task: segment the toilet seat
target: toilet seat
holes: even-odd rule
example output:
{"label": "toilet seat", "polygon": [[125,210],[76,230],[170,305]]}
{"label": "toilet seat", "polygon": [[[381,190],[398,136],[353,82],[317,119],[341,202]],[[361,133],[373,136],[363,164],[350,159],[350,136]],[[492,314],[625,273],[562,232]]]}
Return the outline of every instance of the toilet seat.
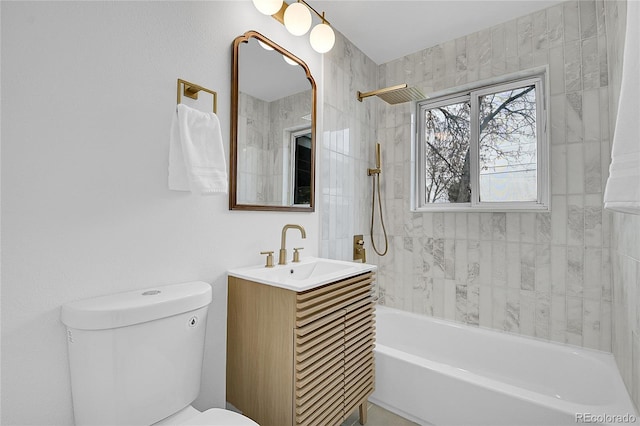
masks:
{"label": "toilet seat", "polygon": [[181,424],[181,426],[259,426],[256,422],[238,413],[229,410],[217,408],[212,408],[201,413]]}

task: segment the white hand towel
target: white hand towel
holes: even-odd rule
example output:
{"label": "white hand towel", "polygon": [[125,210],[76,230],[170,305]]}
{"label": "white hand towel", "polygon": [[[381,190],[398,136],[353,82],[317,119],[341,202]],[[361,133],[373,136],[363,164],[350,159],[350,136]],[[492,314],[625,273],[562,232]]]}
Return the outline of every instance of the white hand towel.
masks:
{"label": "white hand towel", "polygon": [[606,184],[604,199],[605,208],[626,213],[640,214],[640,66],[640,5],[639,1],[627,1],[627,17],[625,43],[623,58],[621,91],[619,100],[617,117],[612,149],[612,161],[609,168],[610,174]]}
{"label": "white hand towel", "polygon": [[226,163],[221,132],[218,117],[213,113],[208,113],[193,109],[183,104],[179,104],[171,126],[169,162],[169,188],[173,190],[191,191],[205,195],[210,194],[226,194],[228,190],[228,181]]}

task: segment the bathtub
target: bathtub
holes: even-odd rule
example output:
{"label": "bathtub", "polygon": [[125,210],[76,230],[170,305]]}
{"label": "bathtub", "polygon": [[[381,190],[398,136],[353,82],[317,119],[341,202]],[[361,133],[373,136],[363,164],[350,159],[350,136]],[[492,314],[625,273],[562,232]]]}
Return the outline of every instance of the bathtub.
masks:
{"label": "bathtub", "polygon": [[377,339],[375,352],[376,372],[376,389],[369,401],[422,425],[489,425],[493,426],[542,425],[611,424],[640,423],[611,354],[533,339],[459,324],[378,306],[376,314],[377,326]]}

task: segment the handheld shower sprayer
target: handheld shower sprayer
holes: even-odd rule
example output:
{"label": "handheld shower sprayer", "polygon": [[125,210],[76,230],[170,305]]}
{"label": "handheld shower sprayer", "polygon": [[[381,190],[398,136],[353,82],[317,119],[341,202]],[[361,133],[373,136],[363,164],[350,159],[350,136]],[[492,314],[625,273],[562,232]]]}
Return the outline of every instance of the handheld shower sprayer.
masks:
{"label": "handheld shower sprayer", "polygon": [[380,143],[376,143],[376,149],[375,153],[376,157],[376,169],[368,168],[368,176],[377,175],[381,173],[381,147]]}
{"label": "handheld shower sprayer", "polygon": [[[380,256],[386,255],[388,248],[388,239],[384,223],[380,190],[381,157],[381,147],[380,143],[376,143],[375,157],[376,167],[375,169],[369,168],[367,172],[368,176],[374,176],[373,184],[372,205],[372,209],[370,233],[372,242],[372,246],[375,252]],[[379,212],[380,220],[384,238],[385,246],[384,251],[379,251],[376,245],[374,235],[375,202],[376,197],[376,185],[377,187],[377,193]]]}

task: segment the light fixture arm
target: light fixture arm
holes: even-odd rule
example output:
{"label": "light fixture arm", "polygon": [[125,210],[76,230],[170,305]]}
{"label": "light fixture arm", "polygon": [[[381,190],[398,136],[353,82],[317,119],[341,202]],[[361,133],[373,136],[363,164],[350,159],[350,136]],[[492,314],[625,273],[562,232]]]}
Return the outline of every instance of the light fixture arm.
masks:
{"label": "light fixture arm", "polygon": [[[320,18],[324,24],[331,25],[325,18],[325,13],[323,12],[321,14],[305,1],[303,0],[297,0],[297,2],[304,4],[307,8]],[[289,5],[285,0],[280,10],[276,13],[271,16],[277,20],[284,25],[284,13]]]}
{"label": "light fixture arm", "polygon": [[310,5],[304,0],[298,0],[298,2],[300,2],[304,4],[306,6],[320,18],[324,24],[331,25],[325,18],[325,13],[323,10],[322,14],[321,14],[317,11]]}

